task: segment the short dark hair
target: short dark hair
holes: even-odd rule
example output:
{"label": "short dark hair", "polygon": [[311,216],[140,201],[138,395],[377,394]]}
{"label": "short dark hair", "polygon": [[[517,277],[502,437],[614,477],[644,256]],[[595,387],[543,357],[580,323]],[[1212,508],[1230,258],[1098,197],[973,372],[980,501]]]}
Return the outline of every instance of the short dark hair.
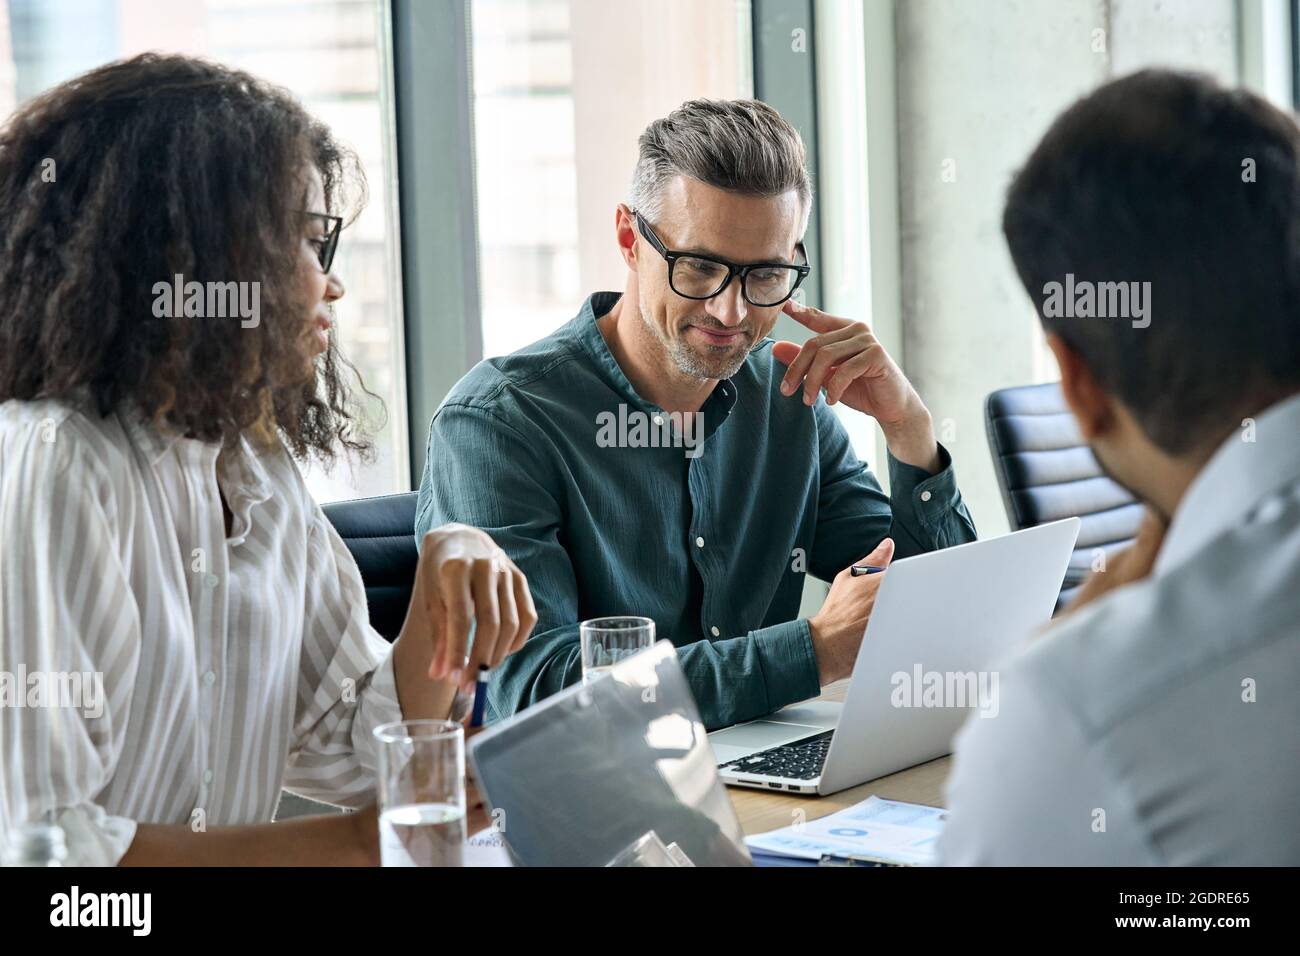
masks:
{"label": "short dark hair", "polygon": [[[1300,389],[1300,132],[1292,118],[1249,91],[1224,88],[1205,75],[1148,69],[1106,84],[1070,107],[1053,124],[1010,186],[1002,226],[1017,270],[1046,328],[1074,348],[1105,390],[1123,402],[1152,441],[1171,455],[1202,454],[1216,446],[1246,417]],[[1063,316],[1050,302],[1049,284],[1064,283],[1070,274],[1076,283],[1149,282],[1148,327],[1116,318]]]}
{"label": "short dark hair", "polygon": [[[204,440],[232,444],[243,433],[268,445],[278,436],[296,456],[330,460],[339,446],[367,457],[373,447],[361,430],[348,382],[352,370],[333,342],[313,364],[306,319],[313,305],[298,292],[307,168],[320,170],[328,211],[353,212],[365,199],[364,179],[355,157],[288,92],[240,71],[191,57],[149,54],[104,66],[61,84],[21,107],[0,130],[0,400],[57,399],[101,416],[130,405],[158,424]],[[177,275],[200,282],[258,282],[261,290],[260,325],[244,329],[234,322],[154,315],[155,285]]]}

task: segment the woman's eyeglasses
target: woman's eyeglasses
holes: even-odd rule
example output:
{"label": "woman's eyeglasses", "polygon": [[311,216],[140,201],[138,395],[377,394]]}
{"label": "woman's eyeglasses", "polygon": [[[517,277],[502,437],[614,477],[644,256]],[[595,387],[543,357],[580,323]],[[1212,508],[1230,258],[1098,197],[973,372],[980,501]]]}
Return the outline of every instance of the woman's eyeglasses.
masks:
{"label": "woman's eyeglasses", "polygon": [[328,232],[323,236],[308,239],[317,248],[317,256],[323,272],[329,273],[338,244],[343,222],[342,217],[314,212],[303,212],[307,217],[324,221]]}

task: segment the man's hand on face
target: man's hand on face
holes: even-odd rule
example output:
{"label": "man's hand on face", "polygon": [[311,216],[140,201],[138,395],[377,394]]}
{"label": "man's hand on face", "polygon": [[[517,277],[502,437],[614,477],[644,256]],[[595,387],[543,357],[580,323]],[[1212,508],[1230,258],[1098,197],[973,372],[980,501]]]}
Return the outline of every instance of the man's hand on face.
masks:
{"label": "man's hand on face", "polygon": [[788,367],[781,386],[782,394],[793,395],[802,387],[804,404],[814,405],[819,390],[825,388],[827,404],[841,402],[878,420],[894,458],[932,473],[938,473],[941,462],[930,413],[904,374],[878,341],[867,324],[833,316],[788,299],[782,309],[788,316],[816,333],[801,346],[782,340],[773,346],[773,356]]}
{"label": "man's hand on face", "polygon": [[[836,575],[823,606],[809,622],[811,636],[819,672],[819,681],[823,686],[851,675],[854,664],[875,599],[886,572],[875,573],[854,577],[849,567]],[[876,548],[857,563],[884,568],[892,561],[895,546],[892,539],[886,537]]]}
{"label": "man's hand on face", "polygon": [[1104,571],[1094,571],[1084,582],[1063,613],[1057,620],[1099,599],[1111,591],[1149,576],[1161,546],[1167,526],[1162,518],[1148,506],[1144,512],[1136,538],[1130,546],[1110,560]]}

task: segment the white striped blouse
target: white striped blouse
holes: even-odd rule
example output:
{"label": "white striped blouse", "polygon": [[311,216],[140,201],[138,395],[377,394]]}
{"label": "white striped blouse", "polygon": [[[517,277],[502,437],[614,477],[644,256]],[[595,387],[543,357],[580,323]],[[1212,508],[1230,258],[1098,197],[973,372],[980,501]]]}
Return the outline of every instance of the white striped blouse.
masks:
{"label": "white striped blouse", "polygon": [[[282,788],[336,805],[355,807],[367,803],[375,784],[372,728],[400,717],[389,646],[368,624],[364,591],[355,562],[307,489],[287,450],[257,454],[245,440],[243,457],[199,441],[160,433],[125,412],[97,420],[58,402],[0,403],[0,837],[24,821],[55,821],[64,828],[71,865],[114,865],[131,845],[137,822],[187,824],[194,828],[271,821]],[[234,517],[227,537],[218,487]]]}

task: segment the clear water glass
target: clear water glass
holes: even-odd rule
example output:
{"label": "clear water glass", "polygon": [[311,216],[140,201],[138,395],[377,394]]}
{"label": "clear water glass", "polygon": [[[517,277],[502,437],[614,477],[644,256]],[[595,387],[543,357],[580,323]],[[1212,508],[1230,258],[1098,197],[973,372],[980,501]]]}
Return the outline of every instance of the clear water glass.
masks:
{"label": "clear water glass", "polygon": [[611,668],[616,663],[652,646],[655,641],[655,622],[649,618],[630,616],[612,616],[580,622],[580,631],[583,683],[589,683]]}
{"label": "clear water glass", "polygon": [[373,731],[379,742],[379,835],[382,866],[389,867],[432,867],[463,866],[466,837],[466,811],[464,731],[460,723],[438,720],[412,720],[384,724]]}

